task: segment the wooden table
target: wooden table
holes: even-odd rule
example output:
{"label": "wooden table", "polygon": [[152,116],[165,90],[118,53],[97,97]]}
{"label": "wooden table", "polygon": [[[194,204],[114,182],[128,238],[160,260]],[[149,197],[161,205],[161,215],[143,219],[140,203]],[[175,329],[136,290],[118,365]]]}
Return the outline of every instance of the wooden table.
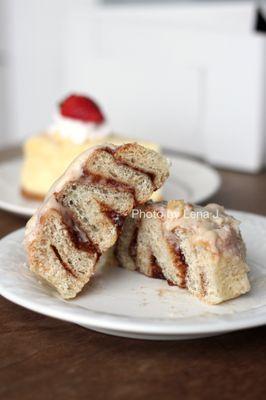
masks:
{"label": "wooden table", "polygon": [[[154,400],[181,399],[264,399],[266,394],[266,327],[258,328],[206,339],[177,342],[157,342],[127,339],[109,336],[84,329],[78,326],[36,314],[0,298],[0,399],[32,399],[36,400],[63,399],[149,399]],[[220,171],[223,179],[222,189],[210,200],[222,203],[227,207],[266,215],[266,172],[256,176]],[[1,237],[26,223],[23,218],[0,211],[0,231]]]}

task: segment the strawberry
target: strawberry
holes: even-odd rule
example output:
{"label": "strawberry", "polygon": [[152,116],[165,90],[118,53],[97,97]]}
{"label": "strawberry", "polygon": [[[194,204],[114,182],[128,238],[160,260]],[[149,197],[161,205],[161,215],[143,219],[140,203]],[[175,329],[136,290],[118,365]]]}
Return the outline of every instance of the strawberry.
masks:
{"label": "strawberry", "polygon": [[82,95],[78,95],[74,94],[69,96],[59,105],[60,109],[61,115],[71,118],[80,120],[86,122],[102,123],[105,119],[98,105],[91,99]]}

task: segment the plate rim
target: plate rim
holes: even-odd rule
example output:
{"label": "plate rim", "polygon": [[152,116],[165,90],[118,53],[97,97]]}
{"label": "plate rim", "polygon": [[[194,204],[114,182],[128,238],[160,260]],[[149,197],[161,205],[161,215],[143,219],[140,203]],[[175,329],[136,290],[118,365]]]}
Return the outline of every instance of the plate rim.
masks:
{"label": "plate rim", "polygon": [[[92,329],[102,328],[111,331],[131,332],[156,336],[162,335],[167,336],[196,334],[221,333],[260,326],[266,324],[266,305],[253,309],[252,313],[248,310],[236,313],[238,315],[247,313],[247,316],[240,319],[234,320],[235,314],[223,314],[221,317],[211,318],[198,325],[192,322],[188,323],[185,318],[171,320],[156,318],[138,317],[134,317],[84,309],[87,313],[81,314],[82,306],[73,303],[68,304],[69,308],[65,308],[65,304],[70,302],[63,300],[56,296],[50,299],[60,302],[56,310],[50,308],[46,305],[39,302],[35,303],[31,300],[23,298],[15,293],[4,288],[0,281],[0,294],[7,299],[12,302],[35,312],[51,317],[78,324],[87,326]],[[230,212],[240,216],[247,215],[257,219],[263,219],[266,224],[266,216],[235,210],[227,210]],[[24,228],[21,228],[4,237],[0,242],[0,248],[5,244],[5,240],[11,236],[22,235]],[[79,309],[78,313],[74,312]]]}

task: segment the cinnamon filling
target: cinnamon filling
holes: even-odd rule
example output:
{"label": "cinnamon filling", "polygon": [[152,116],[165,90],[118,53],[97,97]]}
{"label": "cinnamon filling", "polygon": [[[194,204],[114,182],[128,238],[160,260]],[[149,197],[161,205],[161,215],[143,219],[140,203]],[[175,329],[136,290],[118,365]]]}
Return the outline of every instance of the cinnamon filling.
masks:
{"label": "cinnamon filling", "polygon": [[125,160],[116,159],[114,156],[115,156],[116,150],[106,147],[107,148],[101,149],[111,154],[114,158],[116,163],[121,165],[126,166],[136,171],[137,172],[148,175],[148,176],[153,184],[154,188],[155,189],[156,189],[155,184],[156,174],[145,170],[139,167],[133,166],[125,161]]}
{"label": "cinnamon filling", "polygon": [[164,279],[165,281],[165,278],[162,272],[162,270],[155,256],[153,255],[151,255],[151,277],[157,279]]}
{"label": "cinnamon filling", "polygon": [[[79,250],[85,251],[92,254],[97,254],[97,259],[101,256],[101,252],[97,244],[92,241],[84,231],[80,225],[73,212],[68,208],[61,205],[62,209],[63,209],[61,214],[64,224],[75,247]],[[118,232],[120,232],[122,228],[125,218],[126,217],[114,211],[103,204],[99,203],[102,211],[112,222],[115,226]]]}
{"label": "cinnamon filling", "polygon": [[97,255],[97,259],[100,257],[101,253],[96,244],[92,242],[85,232],[82,229],[79,225],[78,221],[75,218],[74,214],[70,209],[64,208],[62,214],[61,213],[63,221],[63,222],[74,245],[78,250],[86,251],[86,252]]}
{"label": "cinnamon filling", "polygon": [[120,190],[125,191],[133,195],[134,203],[136,203],[137,202],[134,188],[128,185],[110,178],[106,178],[100,175],[92,174],[84,168],[83,173],[83,174],[80,180],[80,181],[84,180],[87,183],[97,184],[101,184],[105,186],[107,186]]}
{"label": "cinnamon filling", "polygon": [[113,149],[109,147],[103,147],[97,151],[105,151],[113,156],[114,156],[114,155],[116,151],[116,149]]}
{"label": "cinnamon filling", "polygon": [[98,248],[96,244],[91,241],[84,232],[77,228],[77,224],[76,226],[72,220],[72,226],[68,225],[66,225],[69,234],[75,246],[78,250],[87,251],[85,252],[96,254],[98,259],[99,256],[100,258],[101,253]]}
{"label": "cinnamon filling", "polygon": [[134,260],[135,264],[137,264],[137,243],[138,237],[139,225],[137,224],[134,229],[131,241],[129,245],[129,253],[130,257]]}
{"label": "cinnamon filling", "polygon": [[[172,243],[168,244],[170,245],[171,250],[174,255],[174,262],[178,272],[178,275],[181,279],[181,281],[179,285],[182,288],[186,288],[186,279],[188,266],[186,262],[184,254],[183,255],[182,251],[178,245]],[[173,283],[168,281],[169,285],[173,285]]]}
{"label": "cinnamon filling", "polygon": [[120,233],[124,222],[126,217],[125,216],[118,213],[110,208],[105,204],[101,203],[99,203],[101,208],[102,214],[103,212],[110,221],[111,219],[111,221],[116,228],[117,229],[117,233]]}
{"label": "cinnamon filling", "polygon": [[[77,249],[86,251],[90,253],[94,253],[100,256],[101,252],[98,247],[97,244],[92,241],[80,226],[74,214],[69,208],[62,206],[60,199],[60,194],[58,192],[55,197],[63,209],[62,216],[69,233],[74,244]],[[118,213],[106,205],[97,201],[100,206],[101,210],[112,223],[116,228],[119,234],[121,230],[125,219],[125,216]],[[93,175],[83,170],[83,176],[79,180],[80,183],[85,178],[85,182],[96,183],[101,183],[107,185],[115,186],[121,188],[123,184],[118,183],[114,180],[106,179],[97,175]],[[126,185],[124,185],[124,190],[126,190]]]}
{"label": "cinnamon filling", "polygon": [[158,188],[155,185],[155,180],[156,176],[155,173],[149,172],[139,167],[133,166],[128,163],[127,162],[115,159],[116,163],[121,165],[126,166],[132,169],[137,172],[144,174],[148,176],[152,183],[153,189],[155,190]]}
{"label": "cinnamon filling", "polygon": [[64,262],[61,256],[58,251],[58,250],[54,245],[50,245],[50,246],[56,257],[64,269],[74,277],[76,278],[77,277],[75,273],[68,264]]}
{"label": "cinnamon filling", "polygon": [[168,279],[167,278],[167,282],[169,286],[175,286],[177,285],[170,280]]}

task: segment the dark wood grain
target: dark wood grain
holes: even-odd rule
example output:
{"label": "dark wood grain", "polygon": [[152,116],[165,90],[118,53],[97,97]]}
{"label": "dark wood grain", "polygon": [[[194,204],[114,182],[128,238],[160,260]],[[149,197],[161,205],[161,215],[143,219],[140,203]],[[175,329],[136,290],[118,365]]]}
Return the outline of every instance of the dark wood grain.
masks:
{"label": "dark wood grain", "polygon": [[[114,337],[87,330],[75,325],[46,317],[29,311],[0,298],[0,399],[35,399],[109,399],[150,399],[154,400],[183,399],[264,399],[266,388],[266,327],[258,328],[206,339],[178,342],[152,342]],[[266,172],[255,176],[225,171],[220,171],[223,179],[222,189],[210,200],[224,204],[227,207],[266,215]],[[3,236],[25,224],[25,219],[11,214],[0,211],[0,235]]]}

